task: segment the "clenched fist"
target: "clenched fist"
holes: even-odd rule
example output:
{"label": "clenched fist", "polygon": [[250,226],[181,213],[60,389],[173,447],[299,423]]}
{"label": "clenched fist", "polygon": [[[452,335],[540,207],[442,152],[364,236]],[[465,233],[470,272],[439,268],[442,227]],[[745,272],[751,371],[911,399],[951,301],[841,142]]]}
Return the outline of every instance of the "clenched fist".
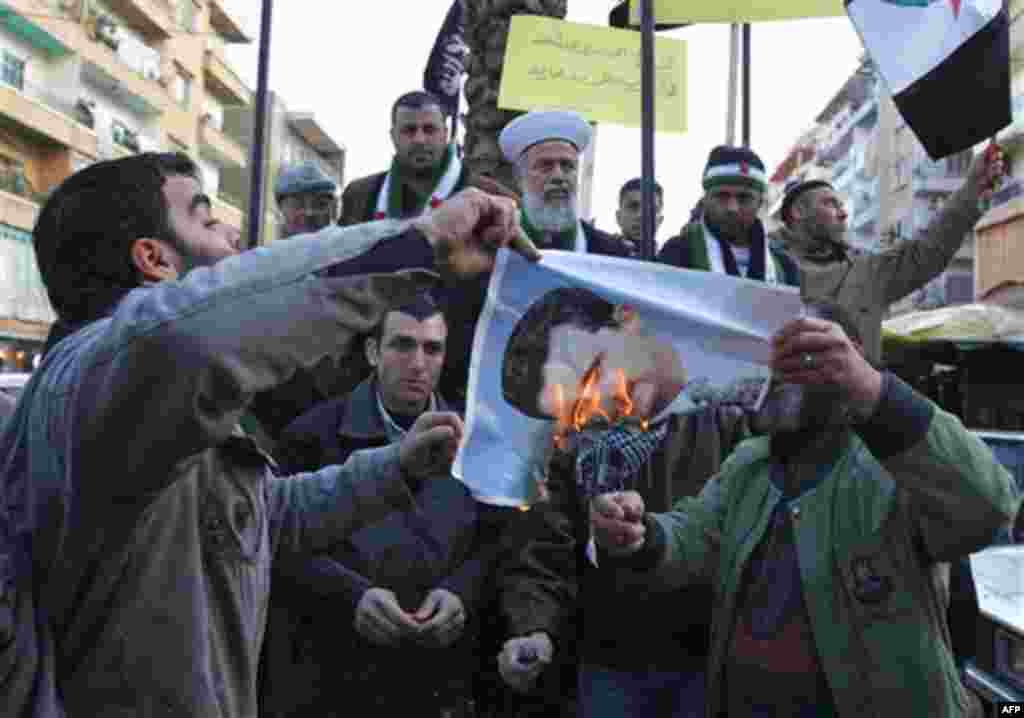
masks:
{"label": "clenched fist", "polygon": [[601,549],[614,556],[621,556],[634,553],[642,548],[646,539],[646,528],[643,521],[645,510],[644,502],[639,493],[631,491],[598,495],[591,501],[590,514],[591,532],[596,543]]}
{"label": "clenched fist", "polygon": [[516,638],[506,641],[498,658],[499,671],[505,683],[515,690],[521,692],[529,691],[546,666],[552,662],[554,653],[553,644],[546,633],[538,632],[525,637]]}

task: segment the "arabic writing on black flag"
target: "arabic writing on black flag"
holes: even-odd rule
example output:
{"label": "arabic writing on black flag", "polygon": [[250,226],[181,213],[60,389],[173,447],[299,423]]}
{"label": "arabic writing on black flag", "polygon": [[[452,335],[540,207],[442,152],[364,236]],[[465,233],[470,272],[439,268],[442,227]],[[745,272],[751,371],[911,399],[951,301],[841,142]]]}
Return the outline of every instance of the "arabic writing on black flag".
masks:
{"label": "arabic writing on black flag", "polygon": [[457,119],[459,109],[462,77],[465,71],[465,59],[468,49],[464,41],[464,28],[461,1],[454,0],[433,46],[424,74],[424,89],[438,96],[447,115]]}

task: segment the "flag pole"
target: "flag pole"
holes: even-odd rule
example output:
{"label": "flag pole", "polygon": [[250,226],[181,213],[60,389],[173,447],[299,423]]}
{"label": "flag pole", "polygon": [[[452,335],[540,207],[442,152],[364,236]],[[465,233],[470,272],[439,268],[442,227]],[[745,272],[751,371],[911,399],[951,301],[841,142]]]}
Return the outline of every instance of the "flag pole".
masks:
{"label": "flag pole", "polygon": [[251,246],[259,246],[263,227],[263,199],[265,130],[268,100],[268,84],[270,53],[272,13],[272,0],[262,0],[257,89],[255,98],[253,135],[251,157],[251,179],[248,221]]}
{"label": "flag pole", "polygon": [[742,58],[742,91],[743,95],[742,138],[743,147],[750,147],[751,139],[751,26],[748,22],[742,25],[742,43],[743,47]]}
{"label": "flag pole", "polygon": [[732,146],[736,144],[736,116],[738,92],[737,86],[738,82],[739,46],[739,27],[738,23],[731,23],[730,30],[729,70],[727,92],[726,144]]}
{"label": "flag pole", "polygon": [[655,239],[655,200],[654,191],[655,173],[654,150],[655,115],[655,69],[654,60],[655,26],[652,0],[640,0],[641,14],[641,41],[642,153],[642,178],[641,201],[642,210],[641,259],[653,260],[656,254]]}

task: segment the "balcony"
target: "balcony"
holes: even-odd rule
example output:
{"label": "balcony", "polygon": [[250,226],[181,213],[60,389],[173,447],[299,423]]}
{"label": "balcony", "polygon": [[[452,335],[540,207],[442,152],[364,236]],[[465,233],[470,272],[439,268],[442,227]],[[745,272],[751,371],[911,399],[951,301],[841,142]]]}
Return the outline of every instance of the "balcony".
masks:
{"label": "balcony", "polygon": [[89,157],[98,157],[98,142],[96,133],[79,123],[68,114],[71,110],[70,103],[65,103],[49,94],[47,90],[29,85],[20,90],[0,82],[0,116],[8,118],[33,135],[43,138],[46,142],[56,144],[73,149]]}
{"label": "balcony", "polygon": [[248,105],[250,101],[250,92],[234,71],[216,50],[208,49],[205,54],[204,65],[207,92],[219,99],[223,105]]}
{"label": "balcony", "polygon": [[210,122],[201,122],[199,136],[201,148],[201,153],[222,168],[243,168],[247,166],[248,155],[246,149],[223,133]]}
{"label": "balcony", "polygon": [[145,115],[162,114],[168,105],[172,104],[173,100],[164,88],[158,83],[159,71],[155,68],[141,69],[130,64],[108,45],[87,38],[84,33],[79,47],[82,60],[82,76],[83,80],[97,87],[109,95],[129,106],[135,112]]}
{"label": "balcony", "polygon": [[212,197],[211,212],[213,218],[221,222],[240,230],[243,224],[244,216],[243,211],[233,204],[236,200],[221,196]]}
{"label": "balcony", "polygon": [[174,21],[169,6],[159,0],[107,0],[107,5],[111,11],[124,18],[126,22],[150,40],[158,42],[170,38],[174,28]]}
{"label": "balcony", "polygon": [[32,199],[15,192],[12,186],[9,191],[5,186],[4,180],[0,179],[0,225],[8,225],[30,233],[34,227],[40,207],[38,203]]}
{"label": "balcony", "polygon": [[210,0],[208,4],[210,12],[210,24],[217,33],[228,42],[239,43],[250,43],[251,39],[237,20],[228,11],[225,0]]}
{"label": "balcony", "polygon": [[36,20],[43,16],[53,16],[53,11],[43,5],[32,0],[0,0],[0,26],[24,42],[54,58],[61,57],[70,53],[71,49],[59,38]]}

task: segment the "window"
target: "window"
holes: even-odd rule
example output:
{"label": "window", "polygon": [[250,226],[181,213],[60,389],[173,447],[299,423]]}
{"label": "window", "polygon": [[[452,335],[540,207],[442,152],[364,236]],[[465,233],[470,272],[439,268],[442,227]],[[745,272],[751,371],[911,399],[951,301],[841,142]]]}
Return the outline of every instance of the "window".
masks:
{"label": "window", "polygon": [[19,90],[24,90],[24,84],[26,61],[4,49],[2,57],[2,63],[0,63],[0,81]]}
{"label": "window", "polygon": [[113,120],[111,126],[112,138],[115,143],[134,152],[139,152],[140,148],[138,134],[119,121]]}
{"label": "window", "polygon": [[176,21],[180,29],[189,32],[196,33],[196,9],[193,0],[177,0],[176,7]]}
{"label": "window", "polygon": [[174,96],[179,105],[184,109],[188,109],[191,85],[191,77],[179,67],[175,66],[174,84],[173,89]]}

